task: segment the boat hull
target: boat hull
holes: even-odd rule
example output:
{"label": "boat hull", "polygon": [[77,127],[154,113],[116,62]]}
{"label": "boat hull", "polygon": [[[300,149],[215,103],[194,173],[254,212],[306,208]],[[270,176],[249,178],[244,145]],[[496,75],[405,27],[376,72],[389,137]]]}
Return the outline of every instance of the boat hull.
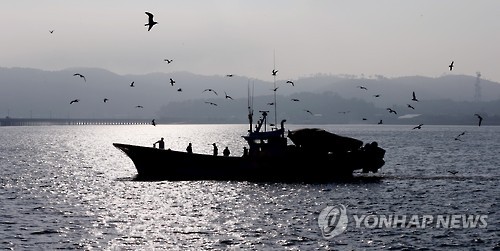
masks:
{"label": "boat hull", "polygon": [[114,143],[113,145],[122,151],[133,161],[138,173],[137,179],[158,180],[224,180],[247,181],[270,181],[303,182],[321,182],[352,177],[353,171],[364,168],[369,164],[374,171],[384,164],[382,159],[377,164],[358,153],[351,153],[340,156],[334,156],[327,154],[316,154],[309,152],[302,152],[293,149],[277,156],[252,156],[242,157],[232,156],[226,157],[167,150],[124,144]]}

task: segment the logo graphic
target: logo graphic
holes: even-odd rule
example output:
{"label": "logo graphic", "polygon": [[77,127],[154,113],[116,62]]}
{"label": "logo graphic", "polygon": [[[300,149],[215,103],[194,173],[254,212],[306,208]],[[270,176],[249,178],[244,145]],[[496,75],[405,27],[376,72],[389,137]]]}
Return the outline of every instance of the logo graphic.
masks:
{"label": "logo graphic", "polygon": [[318,224],[324,238],[326,239],[330,239],[342,233],[347,229],[348,219],[345,205],[340,204],[336,206],[327,206],[320,212],[318,220]]}

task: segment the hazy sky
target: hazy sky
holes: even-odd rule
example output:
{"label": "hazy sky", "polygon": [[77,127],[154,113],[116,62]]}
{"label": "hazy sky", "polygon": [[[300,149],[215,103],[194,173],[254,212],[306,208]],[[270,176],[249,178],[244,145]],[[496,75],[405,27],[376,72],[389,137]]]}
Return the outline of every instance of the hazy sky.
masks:
{"label": "hazy sky", "polygon": [[[389,0],[309,1],[287,0],[208,1],[168,0],[149,1],[99,0],[71,1],[17,0],[0,3],[0,19],[1,41],[0,67],[27,67],[56,70],[72,67],[93,67],[104,68],[119,74],[182,71],[208,75],[236,74],[272,81],[273,53],[279,79],[294,79],[316,73],[363,75],[368,76],[378,74],[390,77],[421,75],[434,77],[446,74],[459,74],[474,75],[479,70],[485,79],[500,81],[500,0],[448,0]],[[158,24],[147,32],[145,10],[153,13]],[[453,59],[456,67],[451,73],[447,67]],[[165,64],[164,58],[174,59],[173,64]]]}

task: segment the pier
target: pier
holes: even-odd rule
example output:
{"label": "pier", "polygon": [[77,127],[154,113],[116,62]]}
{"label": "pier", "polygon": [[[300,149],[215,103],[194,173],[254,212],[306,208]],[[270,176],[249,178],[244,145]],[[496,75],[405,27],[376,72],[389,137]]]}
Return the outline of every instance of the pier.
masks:
{"label": "pier", "polygon": [[143,119],[76,119],[69,119],[41,118],[11,118],[8,117],[0,119],[0,126],[31,126],[54,125],[134,125],[151,124],[151,120]]}

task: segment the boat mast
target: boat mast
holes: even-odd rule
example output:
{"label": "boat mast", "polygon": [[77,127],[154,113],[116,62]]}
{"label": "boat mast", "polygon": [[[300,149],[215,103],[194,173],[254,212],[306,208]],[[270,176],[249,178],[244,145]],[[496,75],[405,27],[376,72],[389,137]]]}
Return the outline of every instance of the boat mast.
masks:
{"label": "boat mast", "polygon": [[252,82],[252,92],[250,95],[250,80],[248,80],[247,85],[247,97],[248,115],[250,129],[249,127],[249,133],[253,132],[252,131],[253,121],[253,106],[254,86]]}
{"label": "boat mast", "polygon": [[274,92],[274,123],[276,129],[277,127],[277,109],[276,94],[277,90],[276,85],[276,76],[277,74],[275,60],[275,49],[273,52],[273,70],[274,86],[273,90]]}

